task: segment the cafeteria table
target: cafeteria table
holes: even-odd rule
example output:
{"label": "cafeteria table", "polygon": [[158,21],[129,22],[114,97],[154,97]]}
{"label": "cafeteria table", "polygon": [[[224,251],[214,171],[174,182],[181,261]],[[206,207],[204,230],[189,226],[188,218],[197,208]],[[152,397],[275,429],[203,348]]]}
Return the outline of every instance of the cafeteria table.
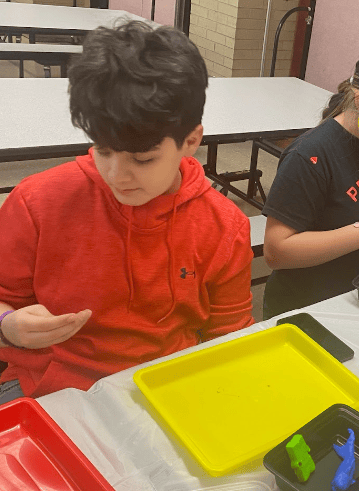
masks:
{"label": "cafeteria table", "polygon": [[0,35],[18,36],[29,34],[30,38],[30,42],[34,42],[34,37],[36,34],[47,35],[57,35],[84,36],[90,31],[101,25],[112,27],[116,21],[138,20],[143,21],[158,27],[158,24],[131,13],[121,10],[98,9],[88,8],[33,4],[10,2],[0,2]]}
{"label": "cafeteria table", "polygon": [[54,65],[59,65],[61,70],[61,77],[67,78],[67,65],[71,57],[75,54],[81,54],[83,49],[82,45],[68,45],[48,44],[14,43],[0,43],[0,60],[15,60],[20,62],[20,77],[24,78],[24,71],[23,60],[32,60],[43,65],[45,67],[45,76],[51,76],[50,71],[50,67]]}
{"label": "cafeteria table", "polygon": [[[219,144],[241,142],[262,137],[266,138],[297,135],[319,123],[322,110],[332,93],[294,77],[236,77],[234,78],[210,78],[208,86],[203,118],[204,133],[202,144],[208,146],[207,162],[204,167],[207,177],[219,184],[225,186],[236,195],[260,209],[262,205],[254,199],[226,182],[225,178],[232,179],[231,173],[224,177],[216,172],[217,150]],[[0,111],[0,162],[73,156],[86,153],[91,143],[82,131],[73,127],[70,118],[67,89],[68,83],[67,79],[56,78],[52,79],[10,79],[0,79],[0,92],[8,95],[3,101]],[[252,168],[245,178],[256,179],[256,169]]]}
{"label": "cafeteria table", "polygon": [[[240,78],[214,78],[210,80],[208,95],[204,113],[204,132],[203,143],[208,145],[207,163],[204,168],[207,176],[215,182],[251,204],[257,208],[262,210],[263,204],[253,198],[253,189],[256,184],[261,193],[262,201],[266,199],[259,180],[261,173],[257,169],[257,161],[252,161],[249,170],[218,174],[216,168],[218,144],[240,142],[262,138],[282,138],[295,137],[317,125],[321,119],[321,113],[333,93],[295,77],[242,77]],[[229,183],[248,178],[248,190],[246,194]]]}
{"label": "cafeteria table", "polygon": [[[192,459],[184,448],[174,442],[150,414],[146,400],[133,381],[133,375],[138,369],[160,362],[264,330],[274,326],[279,316],[266,321],[260,322],[250,327],[154,361],[128,369],[105,378],[95,383],[89,391],[85,392],[75,389],[66,389],[36,399],[40,404],[60,426],[109,482],[116,491],[195,491],[204,490],[229,491],[253,489],[259,489],[268,491],[277,490],[273,475],[261,465],[252,468],[248,467],[225,477],[211,477]],[[351,347],[355,352],[354,358],[343,364],[357,376],[359,376],[359,307],[358,292],[356,290],[304,308],[290,313],[308,312]]]}

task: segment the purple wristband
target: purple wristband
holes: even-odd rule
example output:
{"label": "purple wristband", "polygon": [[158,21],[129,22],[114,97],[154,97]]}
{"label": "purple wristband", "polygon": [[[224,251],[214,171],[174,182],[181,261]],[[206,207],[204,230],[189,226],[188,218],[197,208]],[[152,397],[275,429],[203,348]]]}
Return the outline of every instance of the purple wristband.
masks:
{"label": "purple wristband", "polygon": [[4,312],[1,316],[0,314],[0,340],[6,345],[12,347],[14,347],[19,349],[23,349],[24,348],[15,345],[8,340],[4,335],[1,328],[1,323],[5,316],[15,311],[13,310],[12,310]]}

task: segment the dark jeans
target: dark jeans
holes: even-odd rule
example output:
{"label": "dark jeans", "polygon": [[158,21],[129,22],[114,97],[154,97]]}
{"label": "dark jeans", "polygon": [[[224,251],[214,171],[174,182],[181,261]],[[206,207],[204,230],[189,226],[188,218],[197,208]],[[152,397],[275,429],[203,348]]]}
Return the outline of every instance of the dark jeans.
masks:
{"label": "dark jeans", "polygon": [[0,384],[0,405],[13,400],[24,396],[23,392],[22,391],[18,380],[14,380],[6,382]]}

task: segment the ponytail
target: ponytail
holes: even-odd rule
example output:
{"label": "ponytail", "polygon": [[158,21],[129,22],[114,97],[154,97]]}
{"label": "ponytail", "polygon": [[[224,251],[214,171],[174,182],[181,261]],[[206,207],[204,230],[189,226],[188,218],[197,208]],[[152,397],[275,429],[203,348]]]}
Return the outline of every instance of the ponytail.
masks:
{"label": "ponytail", "polygon": [[322,122],[328,119],[335,117],[347,109],[351,106],[354,99],[354,94],[352,88],[351,80],[347,79],[341,83],[338,87],[338,92],[331,97],[329,101],[328,106],[323,110],[322,115]]}

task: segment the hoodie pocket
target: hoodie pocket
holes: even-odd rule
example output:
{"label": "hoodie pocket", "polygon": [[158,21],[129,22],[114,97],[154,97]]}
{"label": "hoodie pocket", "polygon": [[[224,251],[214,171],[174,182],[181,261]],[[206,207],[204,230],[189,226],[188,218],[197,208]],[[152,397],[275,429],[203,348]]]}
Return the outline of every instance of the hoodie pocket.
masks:
{"label": "hoodie pocket", "polygon": [[48,367],[30,397],[36,398],[59,390],[67,386],[66,379],[68,384],[68,375],[64,369],[64,366],[60,363],[56,361],[51,361]]}

